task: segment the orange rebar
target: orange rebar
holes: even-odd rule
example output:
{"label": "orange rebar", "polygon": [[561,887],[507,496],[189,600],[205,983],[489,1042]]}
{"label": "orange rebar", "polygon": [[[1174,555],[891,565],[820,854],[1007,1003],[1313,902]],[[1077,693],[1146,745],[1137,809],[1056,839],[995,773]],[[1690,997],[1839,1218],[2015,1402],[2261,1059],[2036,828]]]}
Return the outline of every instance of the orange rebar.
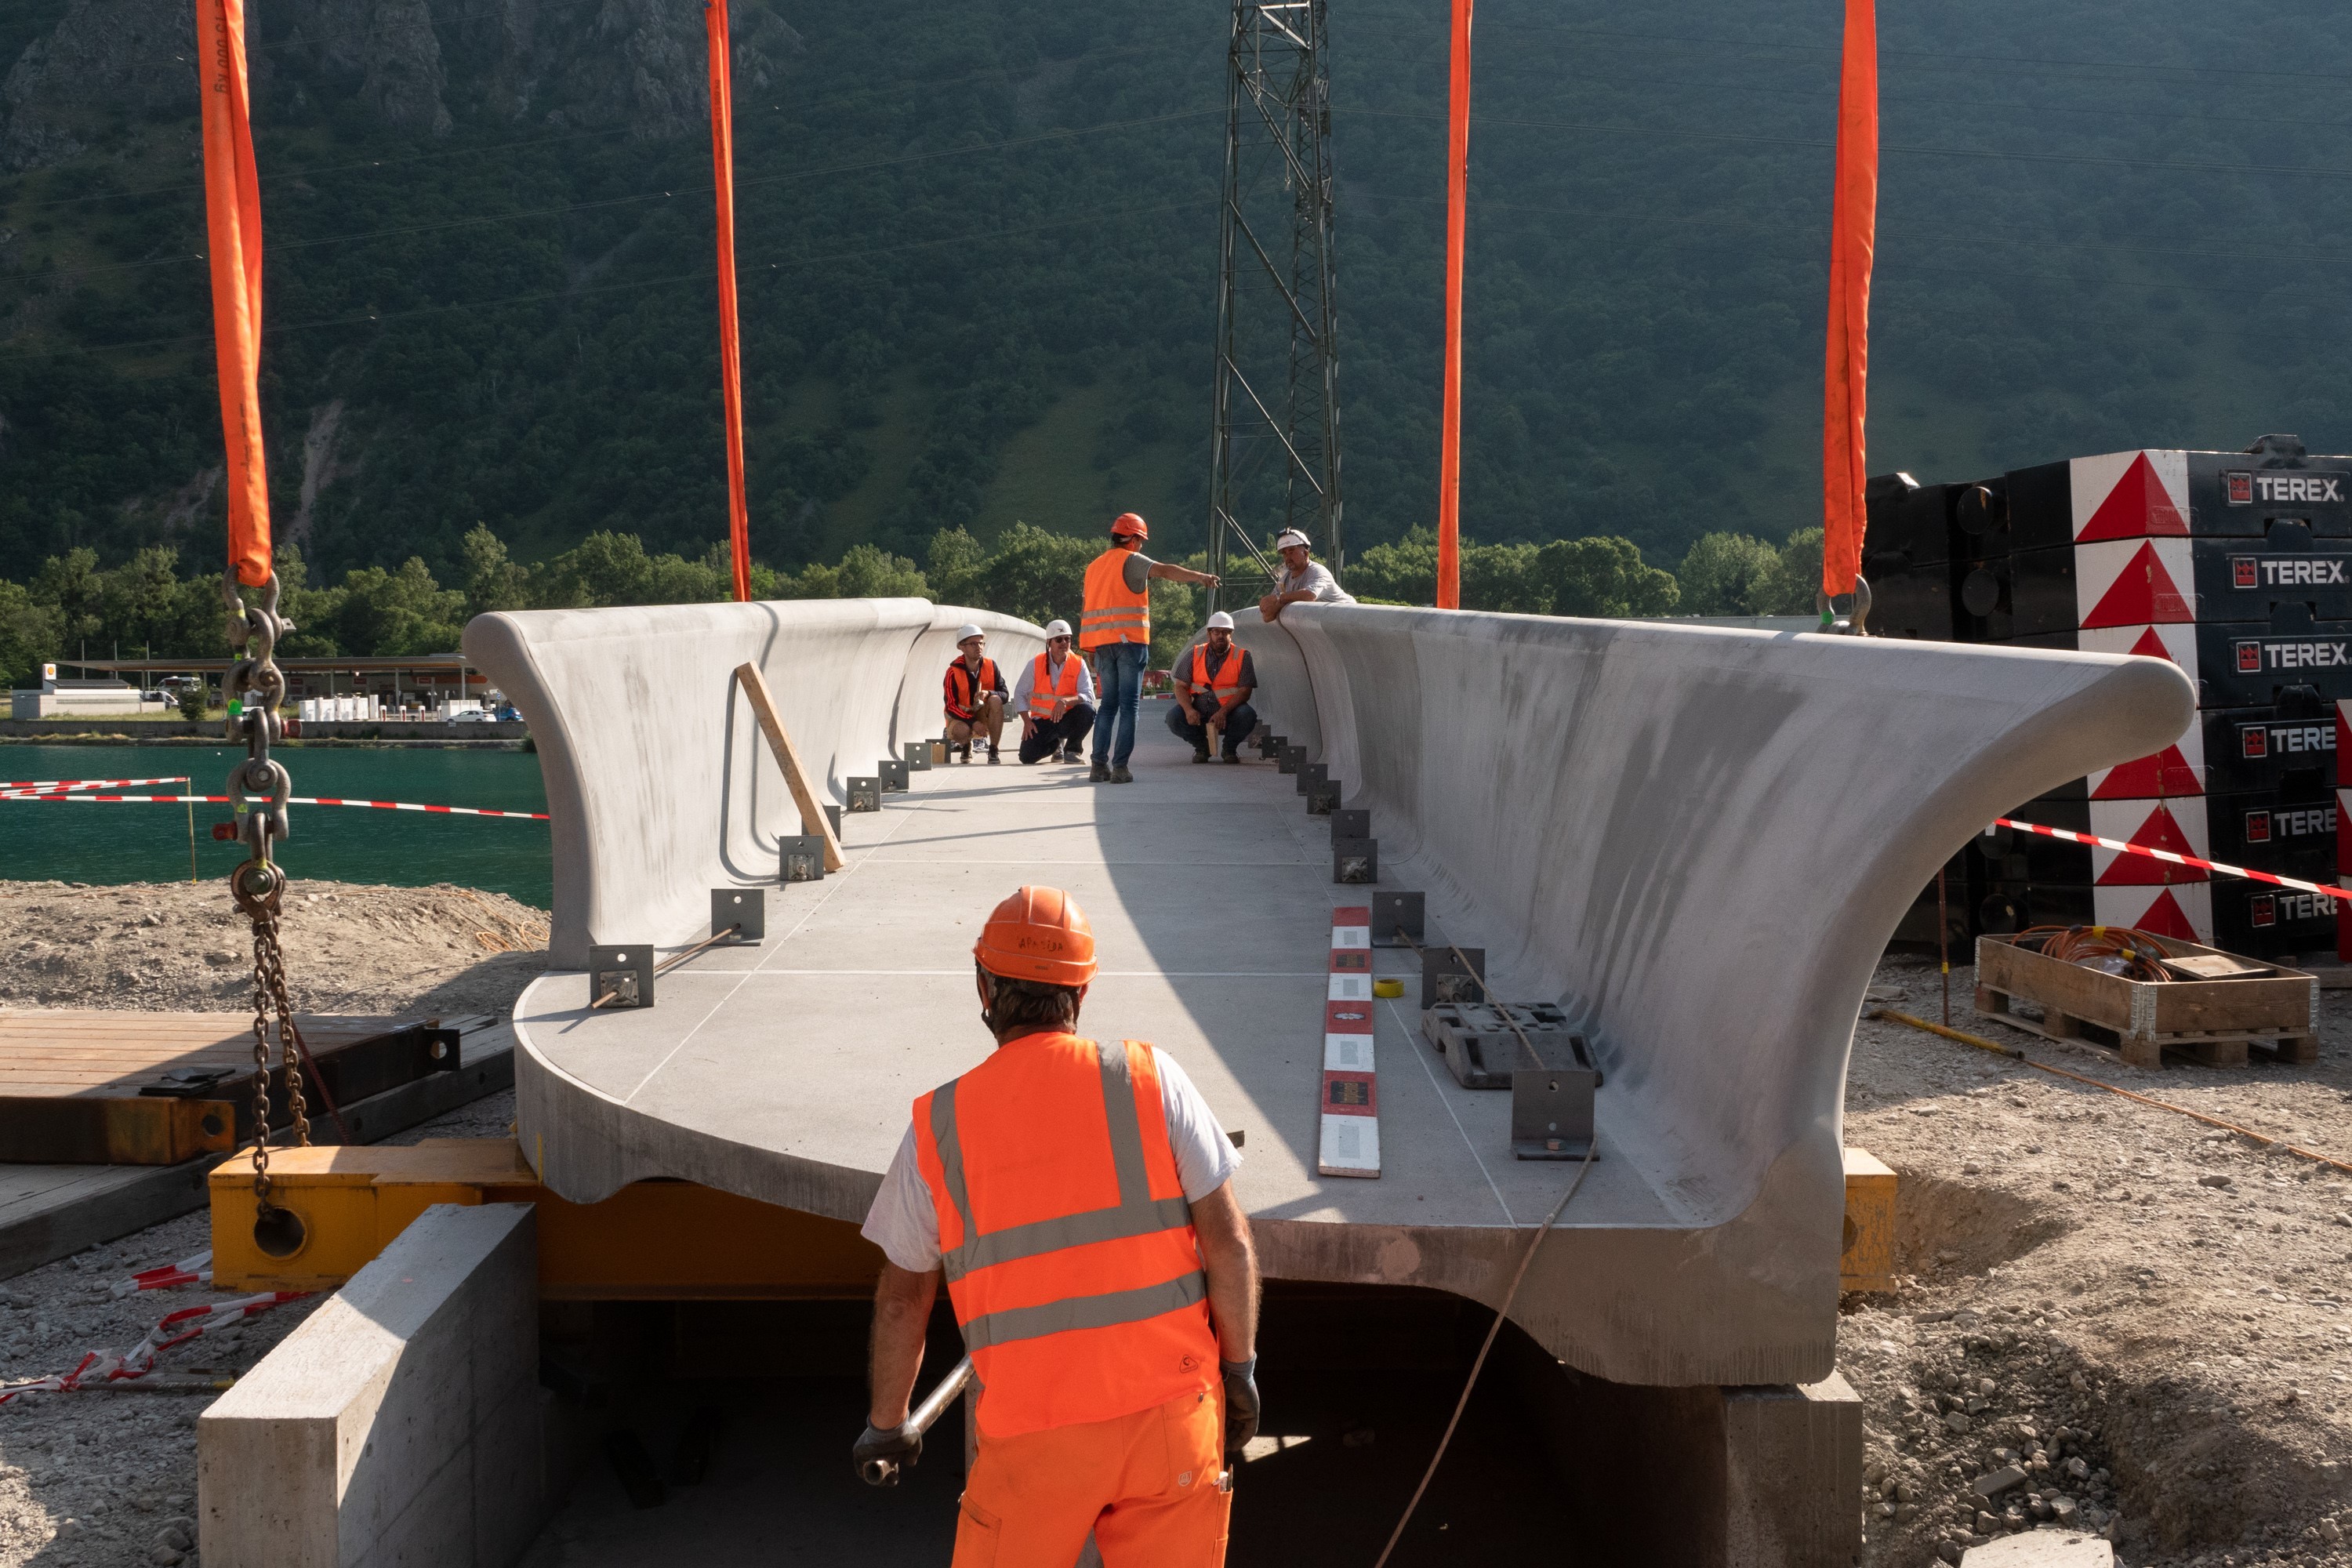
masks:
{"label": "orange rebar", "polygon": [[727,0],[705,0],[717,222],[717,254],[725,445],[729,487],[729,531],[734,598],[739,602],[750,601],[749,552],[732,193],[731,118],[731,80]]}

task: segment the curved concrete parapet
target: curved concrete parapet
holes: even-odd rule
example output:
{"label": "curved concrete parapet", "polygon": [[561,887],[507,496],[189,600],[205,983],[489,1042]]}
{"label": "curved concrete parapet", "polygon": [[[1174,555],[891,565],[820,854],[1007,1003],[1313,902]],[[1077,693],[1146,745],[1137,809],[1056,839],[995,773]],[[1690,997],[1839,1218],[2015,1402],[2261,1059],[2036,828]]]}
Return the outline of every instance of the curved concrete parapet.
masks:
{"label": "curved concrete parapet", "polygon": [[[2195,694],[2179,668],[2159,659],[1989,649],[1933,643],[1391,608],[1300,605],[1239,632],[1274,689],[1256,700],[1276,728],[1309,740],[1352,805],[1370,808],[1386,881],[1425,888],[1451,931],[1474,931],[1500,994],[1559,1001],[1604,1067],[1603,1147],[1638,1167],[1679,1236],[1622,1237],[1608,1249],[1553,1244],[1538,1262],[1515,1316],[1549,1345],[1592,1341],[1596,1317],[1652,1341],[1652,1352],[1571,1362],[1629,1381],[1777,1381],[1826,1373],[1838,1270],[1843,1087],[1853,1026],[1878,955],[1919,888],[1981,826],[2068,779],[2159,748],[2189,720]],[[1694,1330],[1722,1334],[1701,1378],[1665,1346]],[[1376,1277],[1376,1259],[1334,1256],[1328,1234],[1314,1237],[1336,1273]],[[1816,1347],[1794,1369],[1774,1345]]]}
{"label": "curved concrete parapet", "polygon": [[[1383,887],[1423,889],[1443,934],[1486,949],[1498,994],[1564,1002],[1601,1056],[1598,1160],[1536,1262],[1512,1314],[1549,1352],[1617,1383],[1679,1385],[1815,1383],[1832,1367],[1843,1189],[1839,1110],[1852,1030],[1875,958],[1918,887],[1984,822],[2072,776],[2150,752],[2180,731],[2194,702],[2185,678],[2159,660],[1719,629],[1304,604],[1240,632],[1259,665],[1258,708],[1373,812]],[[934,768],[847,826],[842,875],[771,893],[765,942],[708,952],[663,975],[653,1009],[593,1011],[584,974],[549,973],[515,1006],[522,1147],[556,1193],[584,1203],[646,1177],[676,1176],[835,1219],[862,1218],[919,1095],[983,1058],[969,946],[989,907],[1023,880],[1066,886],[1090,913],[1102,960],[1081,1026],[1157,1042],[1182,1063],[1227,1128],[1248,1134],[1235,1183],[1271,1278],[1428,1287],[1494,1304],[1575,1167],[1510,1157],[1508,1094],[1460,1089],[1423,1044],[1408,1002],[1377,1008],[1381,1177],[1321,1177],[1316,1150],[1331,908],[1363,893],[1332,886],[1327,830],[1270,765],[1195,766],[1150,704],[1130,786],[1094,786],[1066,765]],[[707,930],[709,886],[773,879],[772,835],[791,811],[728,675],[745,658],[761,661],[810,767],[836,787],[908,736],[935,732],[937,682],[958,620],[982,618],[1008,664],[1036,646],[1036,629],[905,600],[487,616],[469,629],[467,651],[520,702],[540,741],[556,833],[557,964],[580,964],[588,936],[683,945]],[[1402,972],[1411,955],[1381,949],[1376,972]]]}
{"label": "curved concrete parapet", "polygon": [[671,947],[707,933],[710,888],[776,881],[779,836],[802,832],[798,811],[733,676],[742,662],[759,665],[812,783],[842,803],[847,780],[899,753],[899,742],[940,733],[939,683],[962,623],[982,625],[1011,687],[1016,664],[1042,649],[1042,628],[1007,616],[909,598],[704,605],[485,614],[467,626],[463,643],[468,661],[486,671],[525,717],[540,753],[554,840],[551,962],[559,968],[585,968],[591,942],[646,942]]}

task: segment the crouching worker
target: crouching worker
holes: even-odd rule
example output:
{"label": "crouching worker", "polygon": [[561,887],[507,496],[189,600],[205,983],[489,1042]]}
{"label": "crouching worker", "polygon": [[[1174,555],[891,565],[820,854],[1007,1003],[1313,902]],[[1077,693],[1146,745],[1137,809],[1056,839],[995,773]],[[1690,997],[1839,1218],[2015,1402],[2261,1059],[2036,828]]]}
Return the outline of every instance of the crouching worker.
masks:
{"label": "crouching worker", "polygon": [[1220,610],[1210,616],[1204,642],[1194,646],[1178,659],[1171,673],[1176,698],[1168,718],[1171,731],[1194,746],[1194,763],[1208,763],[1212,749],[1222,736],[1222,761],[1237,764],[1240,746],[1256,728],[1257,715],[1248,702],[1255,685],[1254,663],[1248,652],[1233,642],[1233,616]]}
{"label": "crouching worker", "polygon": [[1013,708],[1023,715],[1024,730],[1018,752],[1020,762],[1028,765],[1050,759],[1066,763],[1081,762],[1081,749],[1096,721],[1097,694],[1090,668],[1071,652],[1072,632],[1067,623],[1056,618],[1046,625],[1046,649],[1024,668],[1013,692]]}
{"label": "crouching worker", "polygon": [[959,628],[959,658],[949,666],[943,681],[947,739],[958,749],[961,761],[968,763],[980,731],[986,731],[989,763],[999,763],[998,745],[1003,722],[1006,691],[1001,672],[993,660],[984,657],[984,634],[979,626],[968,624]]}
{"label": "crouching worker", "polygon": [[934,1295],[943,1278],[976,1374],[978,1453],[962,1497],[953,1563],[960,1568],[1069,1568],[1091,1532],[1107,1568],[1213,1568],[1225,1560],[1232,1464],[1258,1426],[1255,1341],[1258,1282],[1249,1228],[1228,1184],[1239,1158],[1200,1094],[1172,1058],[1145,1042],[1086,1040],[1074,1032],[1097,962],[1087,920],[1063,890],[1025,886],[994,909],[974,949],[981,1019],[998,1042],[987,1060],[914,1102],[912,1119],[862,1229],[885,1253],[871,1337],[869,1419],[853,1457],[915,1462],[921,1436],[906,1430]]}

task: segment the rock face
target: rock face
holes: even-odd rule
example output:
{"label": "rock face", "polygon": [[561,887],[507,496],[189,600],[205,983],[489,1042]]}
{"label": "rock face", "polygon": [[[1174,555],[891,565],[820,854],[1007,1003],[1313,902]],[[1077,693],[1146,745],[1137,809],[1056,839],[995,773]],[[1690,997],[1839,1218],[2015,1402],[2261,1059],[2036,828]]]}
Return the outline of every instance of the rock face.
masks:
{"label": "rock face", "polygon": [[[581,128],[626,124],[636,136],[660,139],[698,130],[708,118],[703,10],[699,0],[598,0],[593,9],[563,0],[508,0],[490,7],[458,0],[289,0],[267,13],[250,13],[248,48],[257,121],[308,118],[354,102],[370,121],[401,132],[438,137],[468,119]],[[198,97],[192,8],[183,0],[77,0],[52,33],[30,45],[0,79],[0,163],[16,171],[58,163],[101,142],[115,114],[194,121]],[[802,46],[799,36],[760,0],[738,1],[732,16],[736,79],[746,89],[766,89]]]}

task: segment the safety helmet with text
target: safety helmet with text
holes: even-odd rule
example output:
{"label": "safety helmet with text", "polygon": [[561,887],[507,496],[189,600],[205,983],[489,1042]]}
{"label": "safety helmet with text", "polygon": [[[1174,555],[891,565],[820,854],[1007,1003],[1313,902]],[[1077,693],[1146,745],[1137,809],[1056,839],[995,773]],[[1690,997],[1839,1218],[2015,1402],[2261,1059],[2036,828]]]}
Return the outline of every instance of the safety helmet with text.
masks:
{"label": "safety helmet with text", "polygon": [[1066,986],[1084,986],[1091,982],[1097,971],[1095,938],[1088,921],[1074,899],[1059,889],[1025,885],[1000,903],[989,916],[972,952],[981,968],[1000,977]]}
{"label": "safety helmet with text", "polygon": [[1047,623],[1044,629],[1045,636],[1049,639],[1059,637],[1069,637],[1073,636],[1072,629],[1066,621],[1057,618]]}
{"label": "safety helmet with text", "polygon": [[1127,512],[1115,519],[1109,531],[1114,538],[1131,536],[1140,540],[1149,540],[1148,525],[1142,517],[1133,512]]}

